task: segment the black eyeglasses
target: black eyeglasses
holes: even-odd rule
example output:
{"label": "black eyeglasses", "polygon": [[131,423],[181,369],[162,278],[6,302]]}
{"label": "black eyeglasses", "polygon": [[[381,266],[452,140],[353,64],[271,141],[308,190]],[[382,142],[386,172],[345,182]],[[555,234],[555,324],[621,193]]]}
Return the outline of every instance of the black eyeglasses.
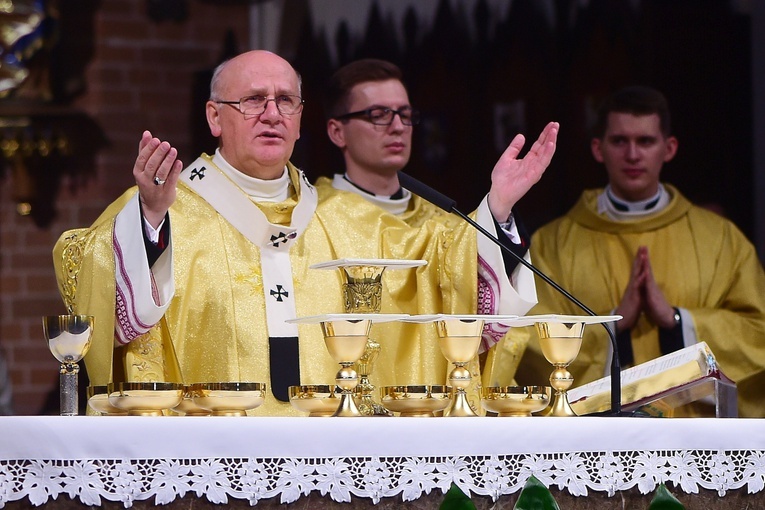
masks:
{"label": "black eyeglasses", "polygon": [[269,101],[273,101],[281,115],[294,115],[300,113],[303,107],[304,101],[300,96],[292,95],[281,95],[271,98],[261,95],[254,95],[244,97],[237,101],[212,100],[220,104],[227,104],[237,109],[244,115],[258,115],[263,113],[267,107]]}
{"label": "black eyeglasses", "polygon": [[397,110],[385,107],[374,107],[359,111],[347,113],[333,118],[340,120],[355,118],[361,118],[366,120],[375,125],[391,125],[396,114],[404,125],[410,126],[418,124],[420,119],[420,112],[408,106]]}

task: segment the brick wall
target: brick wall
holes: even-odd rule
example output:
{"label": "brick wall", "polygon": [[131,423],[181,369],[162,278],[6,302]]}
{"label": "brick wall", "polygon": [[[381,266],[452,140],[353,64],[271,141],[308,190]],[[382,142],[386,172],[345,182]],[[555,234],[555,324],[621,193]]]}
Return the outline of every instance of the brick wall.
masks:
{"label": "brick wall", "polygon": [[[201,151],[192,147],[192,83],[195,73],[209,69],[219,61],[227,32],[232,31],[241,50],[249,44],[247,2],[207,2],[188,0],[188,16],[184,22],[153,22],[146,14],[147,0],[110,0],[101,2],[95,15],[95,53],[87,69],[87,91],[77,99],[74,106],[88,113],[105,132],[109,145],[97,154],[95,175],[83,185],[71,186],[71,182],[63,181],[57,201],[58,216],[48,228],[40,229],[27,217],[18,216],[12,196],[13,178],[8,171],[0,182],[0,346],[8,357],[14,393],[15,414],[38,414],[48,392],[58,385],[58,363],[49,352],[42,335],[41,316],[64,312],[52,268],[51,249],[61,233],[67,229],[89,225],[103,208],[133,182],[131,172],[142,130],[148,129],[177,147],[184,162],[190,162]],[[200,108],[194,115],[204,116]]]}

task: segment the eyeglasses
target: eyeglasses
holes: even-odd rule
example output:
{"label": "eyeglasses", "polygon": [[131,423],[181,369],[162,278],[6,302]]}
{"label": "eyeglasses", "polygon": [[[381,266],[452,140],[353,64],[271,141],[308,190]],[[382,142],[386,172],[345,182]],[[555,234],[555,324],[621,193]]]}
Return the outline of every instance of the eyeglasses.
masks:
{"label": "eyeglasses", "polygon": [[214,100],[214,102],[221,104],[227,104],[237,109],[244,115],[259,115],[265,112],[269,101],[273,101],[281,115],[294,115],[300,113],[303,107],[304,101],[300,96],[292,95],[281,95],[271,98],[261,95],[254,95],[244,97],[237,101],[232,101]]}
{"label": "eyeglasses", "polygon": [[373,124],[378,125],[391,125],[396,115],[398,115],[402,123],[407,126],[418,125],[420,118],[420,112],[410,107],[406,106],[397,110],[385,107],[374,107],[359,111],[347,113],[333,118],[340,120],[355,118],[363,118]]}

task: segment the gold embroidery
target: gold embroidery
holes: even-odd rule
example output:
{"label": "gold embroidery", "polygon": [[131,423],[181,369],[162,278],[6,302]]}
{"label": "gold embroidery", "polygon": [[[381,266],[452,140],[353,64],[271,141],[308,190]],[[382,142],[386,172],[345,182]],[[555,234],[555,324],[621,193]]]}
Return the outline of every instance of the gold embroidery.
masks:
{"label": "gold embroidery", "polygon": [[78,238],[77,234],[73,234],[65,238],[65,246],[62,253],[62,266],[64,274],[64,280],[62,283],[62,293],[65,305],[69,314],[73,314],[76,296],[77,284],[77,279],[83,260],[83,251],[84,240]]}
{"label": "gold embroidery", "polygon": [[263,288],[262,275],[259,269],[252,267],[249,273],[241,273],[234,276],[234,282],[241,284],[247,284],[251,286],[250,295],[259,295],[262,291]]}
{"label": "gold embroidery", "polygon": [[127,371],[127,377],[129,382],[164,382],[166,378],[164,369],[165,363],[162,345],[162,327],[160,322],[147,332],[134,340],[128,344],[125,359]]}

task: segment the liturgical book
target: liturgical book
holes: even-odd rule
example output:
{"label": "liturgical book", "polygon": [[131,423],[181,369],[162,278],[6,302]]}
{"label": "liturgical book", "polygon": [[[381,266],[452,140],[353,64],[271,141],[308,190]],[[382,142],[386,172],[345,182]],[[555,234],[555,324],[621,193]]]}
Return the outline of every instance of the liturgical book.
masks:
{"label": "liturgical book", "polygon": [[[698,400],[705,399],[712,402],[722,386],[728,400],[733,395],[735,407],[735,383],[725,376],[720,369],[713,354],[704,341],[625,370],[621,374],[622,393],[621,398],[623,411],[639,410],[652,416],[669,416],[674,408]],[[568,390],[568,399],[575,412],[580,416],[608,410],[610,406],[610,377],[606,377]]]}

